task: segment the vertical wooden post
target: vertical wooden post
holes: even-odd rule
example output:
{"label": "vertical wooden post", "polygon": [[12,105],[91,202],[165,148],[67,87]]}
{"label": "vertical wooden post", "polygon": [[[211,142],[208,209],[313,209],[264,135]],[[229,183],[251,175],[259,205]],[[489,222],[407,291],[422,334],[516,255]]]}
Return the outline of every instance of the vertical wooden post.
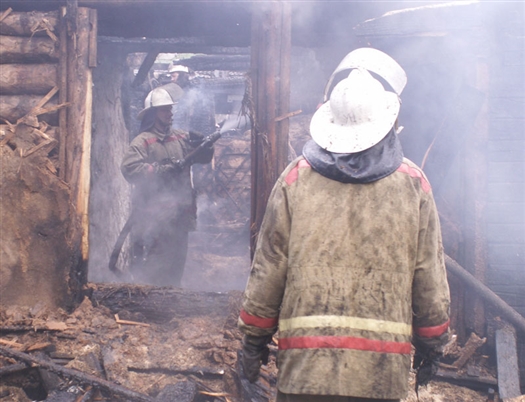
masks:
{"label": "vertical wooden post", "polygon": [[90,47],[90,41],[96,33],[91,33],[97,26],[91,23],[97,19],[91,10],[84,8],[68,7],[66,17],[68,24],[67,60],[67,74],[68,80],[67,99],[70,104],[67,111],[67,128],[65,181],[71,186],[71,202],[75,207],[75,223],[71,234],[73,243],[80,242],[81,257],[83,262],[87,262],[88,256],[88,209],[90,178],[90,160],[91,138],[92,108],[92,73],[90,65],[96,57],[93,46]]}
{"label": "vertical wooden post", "polygon": [[[464,222],[465,228],[464,232],[470,235],[465,236],[464,253],[464,263],[472,275],[482,283],[486,282],[485,278],[487,271],[487,250],[485,217],[487,186],[487,154],[489,126],[488,115],[488,101],[485,99],[473,128],[468,135],[464,153],[464,177],[468,178],[464,184]],[[469,295],[465,300],[465,311],[464,315],[467,327],[473,330],[480,336],[484,336],[486,329],[485,308],[483,300],[477,295]],[[489,72],[487,63],[481,60],[472,62],[473,72],[468,76],[475,80],[471,85],[484,93],[489,93]]]}
{"label": "vertical wooden post", "polygon": [[251,212],[250,243],[252,256],[255,249],[256,239],[264,214],[268,198],[275,182],[288,163],[288,135],[289,123],[288,119],[276,122],[276,118],[289,112],[290,86],[291,21],[291,3],[284,1],[254,2],[252,16],[251,57],[251,71],[252,93],[255,104],[254,123],[252,130],[251,173]]}

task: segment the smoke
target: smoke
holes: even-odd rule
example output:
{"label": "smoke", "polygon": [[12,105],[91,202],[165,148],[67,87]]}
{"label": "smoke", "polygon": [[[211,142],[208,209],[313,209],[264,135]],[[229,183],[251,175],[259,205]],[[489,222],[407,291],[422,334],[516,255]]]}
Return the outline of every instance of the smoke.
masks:
{"label": "smoke", "polygon": [[[473,141],[488,136],[489,149],[483,149],[478,157],[486,158],[491,167],[506,169],[503,158],[493,160],[496,150],[502,155],[513,155],[510,163],[514,170],[505,170],[508,180],[518,183],[523,171],[523,153],[507,148],[513,144],[516,149],[523,149],[523,110],[518,110],[523,96],[523,77],[515,73],[523,64],[522,40],[516,39],[523,35],[523,14],[512,10],[520,5],[509,2],[480,2],[475,8],[458,1],[456,6],[438,9],[432,5],[443,5],[443,1],[426,2],[388,1],[339,2],[331,1],[307,2],[292,2],[293,29],[292,34],[291,111],[303,109],[302,119],[314,112],[328,78],[345,55],[358,47],[372,46],[390,55],[407,71],[408,83],[403,95],[399,124],[406,127],[400,136],[405,155],[418,164],[422,164],[426,154],[425,171],[430,180],[441,211],[450,215],[452,221],[463,223],[464,200],[461,195],[466,196],[462,185],[467,179],[465,169],[472,173],[473,168],[461,163]],[[221,174],[217,167],[205,166],[203,175],[195,183],[199,187],[198,208],[198,230],[190,236],[190,249],[197,244],[214,252],[217,257],[240,257],[221,272],[228,274],[221,280],[219,267],[227,258],[215,261],[205,259],[203,252],[190,255],[186,275],[191,286],[199,286],[199,275],[203,275],[201,283],[220,283],[221,291],[230,284],[236,286],[245,282],[249,265],[244,259],[248,252],[249,233],[240,221],[221,226],[219,217],[232,205],[228,194],[211,199],[206,186]],[[105,186],[98,190],[105,194],[91,208],[92,215],[111,204],[111,214],[119,215],[118,226],[124,225],[126,203],[122,194],[115,198],[111,189],[121,188],[123,184],[111,185],[94,163],[93,177]],[[234,114],[220,124],[222,134],[234,129],[241,133],[250,128],[249,118]],[[104,239],[105,220],[97,218],[93,233],[104,238],[95,247],[110,248],[101,243],[113,243],[114,239]],[[96,141],[102,141],[92,153],[102,152],[111,133],[108,127]],[[477,189],[470,189],[469,203],[478,196],[484,201],[487,195],[476,193]],[[108,169],[114,182],[122,182],[116,167]],[[394,32],[395,27],[399,30],[417,26],[421,31]],[[499,197],[516,202],[511,193],[499,193]],[[115,280],[108,275],[96,274],[97,280]],[[249,205],[240,205],[246,210],[245,219],[249,220]],[[97,98],[116,99],[111,93]],[[239,171],[249,171],[249,161]],[[110,159],[106,154],[98,154],[102,160]],[[395,15],[394,10],[412,9]],[[190,91],[188,100],[198,95]],[[517,216],[523,226],[522,211]],[[214,218],[218,228],[210,228]],[[428,10],[413,10],[426,5]],[[233,176],[230,183],[235,184],[238,179]],[[292,126],[299,119],[290,118]],[[380,21],[380,17],[387,13],[391,14]],[[362,34],[364,27],[368,29],[367,34]],[[108,103],[100,102],[100,109]],[[484,118],[486,126],[479,126]],[[189,267],[194,267],[195,271],[189,273]],[[492,171],[491,180],[497,180]],[[493,210],[490,216],[499,216]],[[215,163],[224,163],[216,158]],[[234,239],[238,233],[240,240]],[[100,271],[105,272],[105,264]]]}

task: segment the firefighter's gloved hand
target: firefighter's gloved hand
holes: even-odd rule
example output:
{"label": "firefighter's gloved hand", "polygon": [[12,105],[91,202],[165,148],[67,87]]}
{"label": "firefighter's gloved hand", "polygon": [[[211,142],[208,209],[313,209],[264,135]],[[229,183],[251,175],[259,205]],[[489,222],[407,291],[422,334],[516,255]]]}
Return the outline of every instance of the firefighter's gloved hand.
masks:
{"label": "firefighter's gloved hand", "polygon": [[195,147],[199,145],[203,142],[205,136],[200,133],[195,131],[189,131],[189,141],[191,145]]}
{"label": "firefighter's gloved hand", "polygon": [[246,376],[250,383],[256,382],[259,376],[260,370],[262,364],[266,365],[268,363],[269,351],[268,344],[271,340],[271,337],[267,336],[261,337],[257,337],[245,335],[243,340],[242,353],[242,365]]}
{"label": "firefighter's gloved hand", "polygon": [[179,169],[175,164],[169,163],[167,164],[163,164],[159,165],[157,170],[157,174],[161,176],[166,177],[173,175],[179,171]]}
{"label": "firefighter's gloved hand", "polygon": [[416,371],[416,383],[415,381],[416,392],[417,394],[419,386],[424,386],[428,384],[436,374],[438,370],[439,359],[442,357],[442,353],[438,353],[437,351],[423,355],[423,354],[416,350],[414,357],[413,363],[413,367]]}
{"label": "firefighter's gloved hand", "polygon": [[426,338],[415,336],[413,341],[416,351],[413,359],[413,363],[412,367],[416,372],[415,390],[417,395],[419,386],[424,386],[428,384],[438,371],[439,360],[443,355],[443,349],[448,340],[448,332],[439,337],[431,338]]}

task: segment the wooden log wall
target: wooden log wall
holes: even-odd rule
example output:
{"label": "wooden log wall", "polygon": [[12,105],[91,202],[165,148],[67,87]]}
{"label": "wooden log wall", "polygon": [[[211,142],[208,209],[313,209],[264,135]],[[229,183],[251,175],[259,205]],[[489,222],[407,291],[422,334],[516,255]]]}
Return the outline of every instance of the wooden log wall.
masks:
{"label": "wooden log wall", "polygon": [[91,71],[96,59],[96,46],[90,46],[96,34],[96,14],[88,9],[73,9],[69,7],[50,12],[15,12],[10,9],[1,11],[0,19],[0,149],[2,158],[3,174],[0,181],[1,192],[10,196],[0,198],[1,226],[3,243],[0,249],[1,270],[0,305],[31,305],[39,301],[53,307],[73,307],[86,280],[85,265],[87,258],[87,202],[89,186],[89,155],[91,132]]}

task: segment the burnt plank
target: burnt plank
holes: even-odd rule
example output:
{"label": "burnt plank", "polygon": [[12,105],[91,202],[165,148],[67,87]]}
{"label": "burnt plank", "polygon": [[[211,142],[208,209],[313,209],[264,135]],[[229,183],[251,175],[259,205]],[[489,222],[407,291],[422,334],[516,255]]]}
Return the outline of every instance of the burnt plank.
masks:
{"label": "burnt plank", "polygon": [[502,329],[496,330],[496,335],[495,339],[496,343],[497,362],[498,384],[499,396],[504,399],[516,397],[521,395],[519,381],[519,370],[518,366],[515,330],[509,326]]}
{"label": "burnt plank", "polygon": [[184,316],[211,315],[218,317],[229,315],[229,297],[228,293],[210,292],[199,292],[176,288],[146,286],[123,284],[97,284],[93,294],[93,299],[95,303],[106,306],[114,313],[124,310],[134,313],[142,313],[149,321],[158,322],[164,322],[176,317]]}

